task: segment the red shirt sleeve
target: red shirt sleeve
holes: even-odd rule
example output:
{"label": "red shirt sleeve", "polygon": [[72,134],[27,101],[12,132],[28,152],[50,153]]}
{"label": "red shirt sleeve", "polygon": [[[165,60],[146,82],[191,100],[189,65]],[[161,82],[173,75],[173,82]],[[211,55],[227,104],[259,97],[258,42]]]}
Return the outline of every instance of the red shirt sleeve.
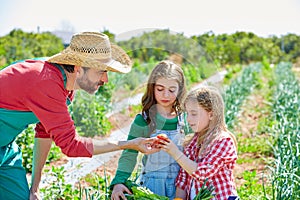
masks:
{"label": "red shirt sleeve", "polygon": [[93,154],[93,146],[92,139],[88,138],[81,137],[76,133],[74,123],[70,116],[66,102],[67,101],[68,91],[65,90],[60,75],[54,74],[45,74],[46,78],[41,78],[41,80],[28,91],[25,99],[24,97],[24,102],[37,117],[40,121],[36,128],[36,137],[47,138],[52,138],[56,145],[60,147],[63,153],[71,157],[91,157]]}
{"label": "red shirt sleeve", "polygon": [[45,129],[41,123],[37,123],[35,129],[35,137],[38,138],[50,138],[50,134],[47,133]]}

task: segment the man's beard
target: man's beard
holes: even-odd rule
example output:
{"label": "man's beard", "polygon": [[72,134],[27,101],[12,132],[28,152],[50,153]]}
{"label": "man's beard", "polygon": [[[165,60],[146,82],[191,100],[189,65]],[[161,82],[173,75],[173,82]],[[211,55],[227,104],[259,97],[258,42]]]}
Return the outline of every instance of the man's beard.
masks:
{"label": "man's beard", "polygon": [[83,79],[77,79],[77,83],[80,88],[81,89],[85,91],[90,94],[94,94],[98,89],[100,87],[96,87],[99,85],[99,86],[103,85],[103,82],[101,81],[95,83],[85,78],[81,78]]}

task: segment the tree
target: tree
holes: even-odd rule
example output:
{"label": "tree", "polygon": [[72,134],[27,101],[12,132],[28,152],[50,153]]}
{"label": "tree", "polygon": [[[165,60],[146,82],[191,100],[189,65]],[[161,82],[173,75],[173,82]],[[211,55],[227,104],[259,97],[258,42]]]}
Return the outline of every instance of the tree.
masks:
{"label": "tree", "polygon": [[31,58],[44,57],[51,56],[59,52],[64,49],[63,45],[62,40],[49,32],[41,33],[42,34],[36,33],[26,33],[19,29],[13,29],[9,34],[5,36],[0,38],[0,58],[5,59],[5,65],[7,65],[18,60],[21,60]]}

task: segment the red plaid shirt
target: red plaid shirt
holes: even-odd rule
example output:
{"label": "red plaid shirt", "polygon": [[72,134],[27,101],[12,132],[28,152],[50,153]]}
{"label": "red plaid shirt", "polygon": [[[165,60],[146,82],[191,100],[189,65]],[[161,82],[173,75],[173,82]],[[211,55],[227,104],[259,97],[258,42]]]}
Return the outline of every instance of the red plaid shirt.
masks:
{"label": "red plaid shirt", "polygon": [[235,187],[234,179],[233,174],[233,169],[236,162],[237,156],[237,152],[233,140],[229,136],[225,136],[215,141],[208,150],[204,157],[198,157],[199,147],[197,147],[197,136],[194,136],[190,143],[184,148],[184,153],[189,159],[194,161],[198,163],[197,169],[194,173],[190,175],[182,168],[181,168],[176,181],[176,186],[186,191],[189,200],[192,186],[194,184],[196,194],[198,193],[203,183],[206,178],[208,179],[207,185],[212,184],[214,187],[215,199],[220,200],[227,200],[230,195],[237,195]]}

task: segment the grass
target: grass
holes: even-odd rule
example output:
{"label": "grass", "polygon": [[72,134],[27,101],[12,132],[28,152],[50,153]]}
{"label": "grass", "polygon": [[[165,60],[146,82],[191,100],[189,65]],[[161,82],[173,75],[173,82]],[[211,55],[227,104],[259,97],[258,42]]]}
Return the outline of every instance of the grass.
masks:
{"label": "grass", "polygon": [[260,184],[258,179],[257,178],[257,174],[256,170],[252,170],[254,171],[244,171],[243,174],[243,178],[245,181],[245,183],[239,188],[238,189],[239,198],[242,199],[266,199],[265,197],[265,193],[271,193],[271,189],[269,188],[263,188],[265,187],[261,184]]}
{"label": "grass", "polygon": [[272,154],[271,139],[272,138],[267,137],[264,135],[254,135],[251,137],[243,137],[242,133],[240,133],[239,135],[238,133],[239,152],[240,153],[247,153],[258,154],[264,156],[269,156]]}

